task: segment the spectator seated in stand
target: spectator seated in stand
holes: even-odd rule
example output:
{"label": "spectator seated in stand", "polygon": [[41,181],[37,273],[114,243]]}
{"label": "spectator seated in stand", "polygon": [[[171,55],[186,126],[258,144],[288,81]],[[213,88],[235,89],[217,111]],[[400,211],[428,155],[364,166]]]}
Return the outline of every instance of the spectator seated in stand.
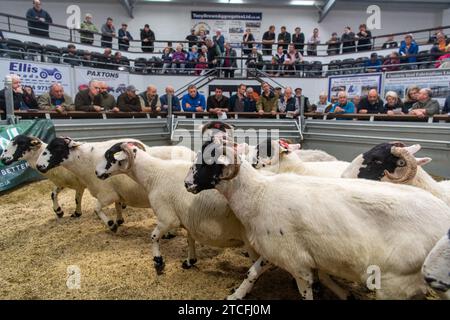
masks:
{"label": "spectator seated in stand", "polygon": [[409,112],[409,114],[415,115],[421,118],[428,116],[432,116],[440,113],[440,108],[439,104],[437,100],[432,99],[432,92],[430,88],[424,88],[419,91],[418,100],[413,106]]}
{"label": "spectator seated in stand", "polygon": [[229,111],[229,98],[223,95],[223,89],[219,87],[216,87],[215,92],[215,94],[208,97],[207,102],[207,111],[214,114],[219,118],[223,116],[223,114]]}
{"label": "spectator seated in stand", "polygon": [[449,44],[446,48],[446,52],[439,57],[436,62],[435,65],[436,68],[450,68],[450,46]]}
{"label": "spectator seated in stand", "polygon": [[112,65],[113,61],[112,51],[111,48],[105,48],[103,55],[101,55],[98,59],[97,66],[98,68],[107,69],[114,69],[116,68]]}
{"label": "spectator seated in stand", "polygon": [[[400,53],[402,63],[415,63],[417,60],[417,55],[419,50],[419,46],[417,44],[413,39],[413,34],[409,34],[405,36],[405,40],[402,41],[399,50],[399,55]],[[410,69],[414,69],[418,67],[415,65],[411,65],[407,67]]]}
{"label": "spectator seated in stand", "polygon": [[386,113],[389,115],[401,115],[406,114],[408,113],[408,109],[406,108],[401,100],[398,96],[396,92],[392,91],[388,91],[385,96],[386,103],[384,105],[384,113]]}
{"label": "spectator seated in stand", "polygon": [[400,58],[398,53],[394,51],[394,52],[391,53],[388,58],[386,58],[382,66],[382,71],[396,71],[400,70],[400,65],[399,67],[400,62]]}
{"label": "spectator seated in stand", "polygon": [[436,41],[435,43],[430,50],[430,54],[432,55],[433,59],[436,59],[440,56],[446,53],[446,48],[448,44],[449,44],[445,35],[443,32],[438,32],[436,36]]}
{"label": "spectator seated in stand", "polygon": [[292,88],[290,87],[286,87],[283,95],[279,97],[278,104],[278,110],[279,112],[292,114],[293,118],[299,115],[300,113],[300,109],[298,100],[293,94]]}
{"label": "spectator seated in stand", "polygon": [[172,63],[172,54],[169,47],[165,47],[162,54],[161,58],[163,65],[161,73],[163,74],[167,73],[167,69],[171,67]]}
{"label": "spectator seated in stand", "polygon": [[283,51],[283,47],[279,46],[277,49],[276,53],[272,56],[271,64],[272,65],[268,67],[268,73],[269,73],[273,76],[278,76],[282,75],[283,71],[283,66],[285,59],[286,56]]}
{"label": "spectator seated in stand", "polygon": [[101,87],[100,86],[100,82],[92,79],[89,83],[88,88],[80,91],[76,94],[75,99],[75,111],[96,112],[100,112],[104,110],[101,106],[97,105],[94,101],[96,97],[100,92]]}
{"label": "spectator seated in stand", "polygon": [[229,108],[230,112],[244,112],[244,103],[246,96],[246,85],[244,84],[240,84],[237,89],[237,93],[233,95],[230,97]]}
{"label": "spectator seated in stand", "polygon": [[179,43],[176,47],[176,51],[172,53],[172,63],[171,67],[174,73],[183,73],[184,71],[185,66],[186,62],[186,54],[183,52],[182,47]]}
{"label": "spectator seated in stand", "polygon": [[99,93],[94,99],[94,104],[99,106],[104,109],[104,111],[114,112],[118,112],[120,111],[118,107],[117,106],[115,97],[109,93],[109,87],[107,83],[103,81],[99,82],[99,84],[100,89]]}
{"label": "spectator seated in stand", "polygon": [[395,41],[393,35],[390,35],[387,40],[383,43],[382,48],[383,49],[398,48],[398,42]]}
{"label": "spectator seated in stand", "polygon": [[160,99],[157,93],[157,88],[153,85],[149,85],[146,90],[146,91],[139,94],[139,97],[142,111],[147,112],[159,112],[163,109],[161,109],[161,104]]}
{"label": "spectator seated in stand", "polygon": [[296,71],[298,71],[300,68],[299,64],[303,62],[303,56],[295,49],[294,45],[290,44],[288,48],[288,52],[286,53],[283,65],[284,65],[284,70],[285,74],[289,75],[295,75]]}
{"label": "spectator seated in stand", "polygon": [[350,101],[348,100],[348,96],[346,92],[341,90],[338,94],[338,102],[331,107],[330,113],[346,114],[350,113],[355,113],[355,108],[354,104]]}
{"label": "spectator seated in stand", "polygon": [[378,56],[376,52],[373,52],[370,57],[370,60],[367,60],[365,64],[365,72],[370,73],[376,72],[380,72],[381,70],[381,66],[382,64],[380,59],[378,59]]}
{"label": "spectator seated in stand", "polygon": [[367,113],[372,114],[384,113],[384,104],[378,93],[376,89],[370,89],[367,96],[363,97],[357,106],[358,113],[367,114]]}
{"label": "spectator seated in stand", "polygon": [[256,92],[254,92],[253,88],[249,87],[246,90],[246,97],[244,100],[244,112],[253,112],[253,113],[257,112],[257,104],[259,99],[258,98]]}
{"label": "spectator seated in stand", "polygon": [[418,86],[412,85],[414,86],[409,86],[406,91],[406,93],[404,101],[403,100],[405,110],[407,110],[409,111],[418,100],[418,97],[420,89]]}
{"label": "spectator seated in stand", "polygon": [[179,98],[173,94],[175,91],[173,87],[169,85],[165,89],[166,94],[162,95],[160,99],[161,108],[163,112],[168,112],[169,106],[169,94],[172,98],[172,111],[181,111],[181,107]]}
{"label": "spectator seated in stand", "polygon": [[260,114],[269,113],[269,112],[274,115],[276,114],[278,106],[278,102],[279,96],[270,90],[270,85],[266,82],[262,84],[262,89],[263,91],[257,103],[257,107],[258,111]]}
{"label": "spectator seated in stand", "polygon": [[197,45],[192,45],[188,54],[187,57],[186,69],[187,69],[190,71],[194,69],[196,64],[198,63],[199,55],[198,49]]}
{"label": "spectator seated in stand", "polygon": [[87,50],[84,50],[83,55],[81,61],[81,65],[85,67],[94,67],[94,61],[93,63],[91,52]]}
{"label": "spectator seated in stand", "polygon": [[[14,110],[20,110],[24,111],[29,109],[29,108],[25,103],[23,100],[23,89],[21,85],[21,80],[20,76],[13,74],[11,76],[12,80],[13,102],[13,106]],[[5,89],[1,89],[3,90],[0,90],[0,110],[6,111],[6,104]]]}
{"label": "spectator seated in stand", "polygon": [[74,111],[75,109],[72,98],[68,95],[64,93],[64,89],[62,85],[58,83],[55,83],[50,86],[49,92],[43,93],[38,99],[38,105],[40,110],[55,111],[62,113],[69,111]]}
{"label": "spectator seated in stand", "polygon": [[75,45],[71,44],[70,43],[67,47],[67,53],[62,56],[63,58],[63,62],[68,64],[72,66],[80,66],[81,64],[79,57],[77,55],[77,50]]}
{"label": "spectator seated in stand", "polygon": [[257,47],[255,45],[252,49],[251,53],[249,54],[247,58],[246,63],[248,69],[256,69],[261,70],[263,67],[263,59],[262,54],[257,51]]}
{"label": "spectator seated in stand", "polygon": [[188,88],[188,93],[183,96],[182,99],[182,107],[183,111],[188,112],[205,112],[206,110],[206,101],[204,96],[197,91],[197,89],[195,85],[190,85]]}
{"label": "spectator seated in stand", "polygon": [[136,93],[137,90],[134,85],[131,85],[127,86],[126,91],[120,95],[117,99],[117,105],[120,111],[125,112],[141,112],[146,111],[141,107],[141,102],[139,97]]}
{"label": "spectator seated in stand", "polygon": [[326,92],[321,92],[319,96],[319,101],[312,105],[312,108],[314,112],[323,113],[327,113],[331,110],[332,106],[332,104],[328,100],[328,96]]}
{"label": "spectator seated in stand", "polygon": [[39,108],[37,98],[32,87],[30,86],[24,86],[23,89],[23,101],[26,106],[30,109],[31,109],[35,110]]}
{"label": "spectator seated in stand", "polygon": [[200,57],[199,55],[199,60],[197,64],[195,66],[195,75],[202,75],[207,71],[208,67],[207,59],[206,56],[202,55]]}

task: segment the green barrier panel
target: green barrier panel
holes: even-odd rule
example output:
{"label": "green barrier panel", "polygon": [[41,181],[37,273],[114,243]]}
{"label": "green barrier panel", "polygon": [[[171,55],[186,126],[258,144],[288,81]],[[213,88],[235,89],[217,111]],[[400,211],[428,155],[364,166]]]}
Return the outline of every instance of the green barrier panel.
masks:
{"label": "green barrier panel", "polygon": [[[12,139],[17,135],[21,134],[38,137],[43,141],[47,143],[56,137],[54,125],[51,120],[43,119],[38,119],[34,120],[24,120],[14,125],[0,126],[0,155]],[[29,164],[25,161],[20,161],[7,166],[3,165],[0,161],[0,192],[13,188],[25,182],[34,181],[42,179],[42,175],[35,170],[29,167]]]}

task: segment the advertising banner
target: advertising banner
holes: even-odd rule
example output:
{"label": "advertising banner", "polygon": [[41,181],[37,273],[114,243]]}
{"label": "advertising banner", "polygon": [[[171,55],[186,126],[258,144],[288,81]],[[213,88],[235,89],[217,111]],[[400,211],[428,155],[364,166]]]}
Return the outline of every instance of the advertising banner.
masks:
{"label": "advertising banner", "polygon": [[33,89],[36,95],[40,95],[45,92],[48,92],[51,84],[57,82],[63,86],[66,93],[71,94],[72,90],[71,85],[71,77],[70,66],[68,66],[57,64],[48,64],[25,60],[5,59],[0,59],[0,74],[4,76],[8,74],[15,74],[20,76],[22,81],[22,86],[31,86]]}
{"label": "advertising banner", "polygon": [[[55,138],[55,129],[51,120],[43,119],[38,119],[34,120],[23,120],[18,124],[14,125],[0,126],[0,155],[12,139],[19,134],[23,134],[40,138],[44,142],[48,142]],[[0,161],[0,192],[13,188],[25,182],[42,179],[42,175],[30,167],[26,161],[19,161],[5,167]]]}
{"label": "advertising banner", "polygon": [[109,92],[116,98],[125,91],[129,83],[129,73],[112,70],[97,69],[93,68],[79,67],[74,67],[75,75],[75,82],[77,90],[82,84],[87,86],[90,81],[93,80],[105,81],[109,87]]}
{"label": "advertising banner", "polygon": [[329,97],[336,96],[339,91],[346,91],[350,99],[356,96],[363,96],[367,95],[368,91],[372,89],[376,89],[381,93],[382,77],[382,73],[375,73],[373,74],[344,75],[342,76],[329,76],[328,95]]}

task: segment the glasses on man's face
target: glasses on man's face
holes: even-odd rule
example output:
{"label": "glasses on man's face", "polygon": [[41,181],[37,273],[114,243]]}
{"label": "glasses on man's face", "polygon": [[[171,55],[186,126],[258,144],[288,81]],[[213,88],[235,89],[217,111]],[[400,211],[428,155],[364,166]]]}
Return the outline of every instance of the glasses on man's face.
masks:
{"label": "glasses on man's face", "polygon": [[94,87],[94,89],[98,90],[102,89],[99,87]]}

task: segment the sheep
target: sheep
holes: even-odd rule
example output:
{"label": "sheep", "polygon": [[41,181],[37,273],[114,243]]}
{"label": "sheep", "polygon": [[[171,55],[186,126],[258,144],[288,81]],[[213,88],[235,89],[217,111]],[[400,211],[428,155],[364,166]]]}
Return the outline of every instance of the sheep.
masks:
{"label": "sheep", "polygon": [[[62,219],[64,213],[59,204],[58,197],[60,191],[67,187],[76,191],[75,199],[76,205],[75,211],[70,217],[80,217],[82,214],[81,206],[83,193],[86,187],[78,177],[68,170],[62,167],[53,169],[44,174],[55,186],[51,194],[51,198],[53,203],[53,209],[57,217]],[[12,139],[2,154],[0,158],[3,164],[7,165],[20,160],[26,160],[30,166],[32,168],[36,170],[36,161],[40,155],[47,146],[48,145],[36,137],[31,137],[24,135],[18,135]]]}
{"label": "sheep", "polygon": [[234,213],[244,226],[251,245],[261,256],[292,274],[296,280],[302,298],[312,299],[313,270],[317,269],[327,274],[360,283],[367,282],[367,268],[374,265],[381,269],[381,287],[375,291],[378,299],[397,299],[408,298],[424,293],[426,289],[420,270],[426,256],[450,222],[450,209],[443,201],[424,191],[410,186],[378,183],[361,179],[322,178],[297,175],[288,173],[264,177],[245,160],[238,157],[235,146],[215,141],[205,143],[202,149],[215,158],[193,165],[185,179],[186,189],[194,194],[214,188],[224,195]]}
{"label": "sheep", "polygon": [[290,172],[301,175],[329,177],[340,177],[343,171],[348,167],[349,163],[342,161],[334,161],[306,162],[300,158],[300,154],[302,154],[303,150],[297,150],[301,146],[297,145],[289,144],[282,139],[278,140],[268,140],[261,143],[252,151],[249,152],[249,157],[254,164],[254,167],[258,169],[262,169],[277,173]]}
{"label": "sheep", "polygon": [[[132,139],[123,139],[92,143],[80,143],[68,138],[55,138],[46,148],[37,161],[36,166],[39,171],[44,172],[61,165],[77,175],[86,186],[90,192],[97,200],[96,208],[93,210],[111,231],[116,232],[119,226],[123,224],[124,220],[122,216],[122,202],[133,207],[144,208],[151,208],[147,195],[142,188],[133,181],[127,177],[115,177],[107,181],[101,181],[95,177],[95,165],[97,161],[103,157],[105,151],[117,142],[124,141],[132,141],[138,146],[158,156],[168,159],[179,156],[183,158],[191,159],[195,156],[193,152],[184,147],[168,147],[146,148],[140,141]],[[103,211],[103,208],[113,203],[115,204],[116,214],[116,221],[109,219]]]}
{"label": "sheep", "polygon": [[[426,171],[422,169],[422,166],[430,162],[431,158],[427,157],[423,158],[415,158],[414,154],[418,152],[422,147],[418,144],[408,147],[400,142],[392,142],[388,143],[382,143],[374,147],[368,151],[356,157],[342,174],[342,178],[361,178],[379,181],[397,183],[408,184],[426,190],[450,205],[450,188],[447,187],[447,182],[439,183],[434,180]],[[403,153],[400,153],[401,148],[407,151]]]}
{"label": "sheep", "polygon": [[159,275],[163,272],[165,263],[159,248],[160,236],[169,230],[178,227],[184,227],[188,232],[188,258],[183,263],[183,268],[190,268],[197,260],[195,250],[195,241],[217,247],[239,247],[245,245],[251,257],[255,260],[257,256],[249,245],[242,225],[232,212],[223,196],[213,189],[206,193],[196,196],[187,192],[184,187],[184,178],[192,163],[191,161],[163,161],[145,152],[132,143],[125,142],[116,144],[106,151],[103,159],[98,162],[96,169],[97,177],[107,181],[114,178],[119,174],[123,173],[140,185],[147,195],[157,219],[157,225],[153,231],[151,236],[153,256],[155,270]]}
{"label": "sheep", "polygon": [[430,252],[426,258],[422,268],[422,273],[425,280],[430,287],[443,299],[450,299],[450,229],[447,234],[441,238]]}

